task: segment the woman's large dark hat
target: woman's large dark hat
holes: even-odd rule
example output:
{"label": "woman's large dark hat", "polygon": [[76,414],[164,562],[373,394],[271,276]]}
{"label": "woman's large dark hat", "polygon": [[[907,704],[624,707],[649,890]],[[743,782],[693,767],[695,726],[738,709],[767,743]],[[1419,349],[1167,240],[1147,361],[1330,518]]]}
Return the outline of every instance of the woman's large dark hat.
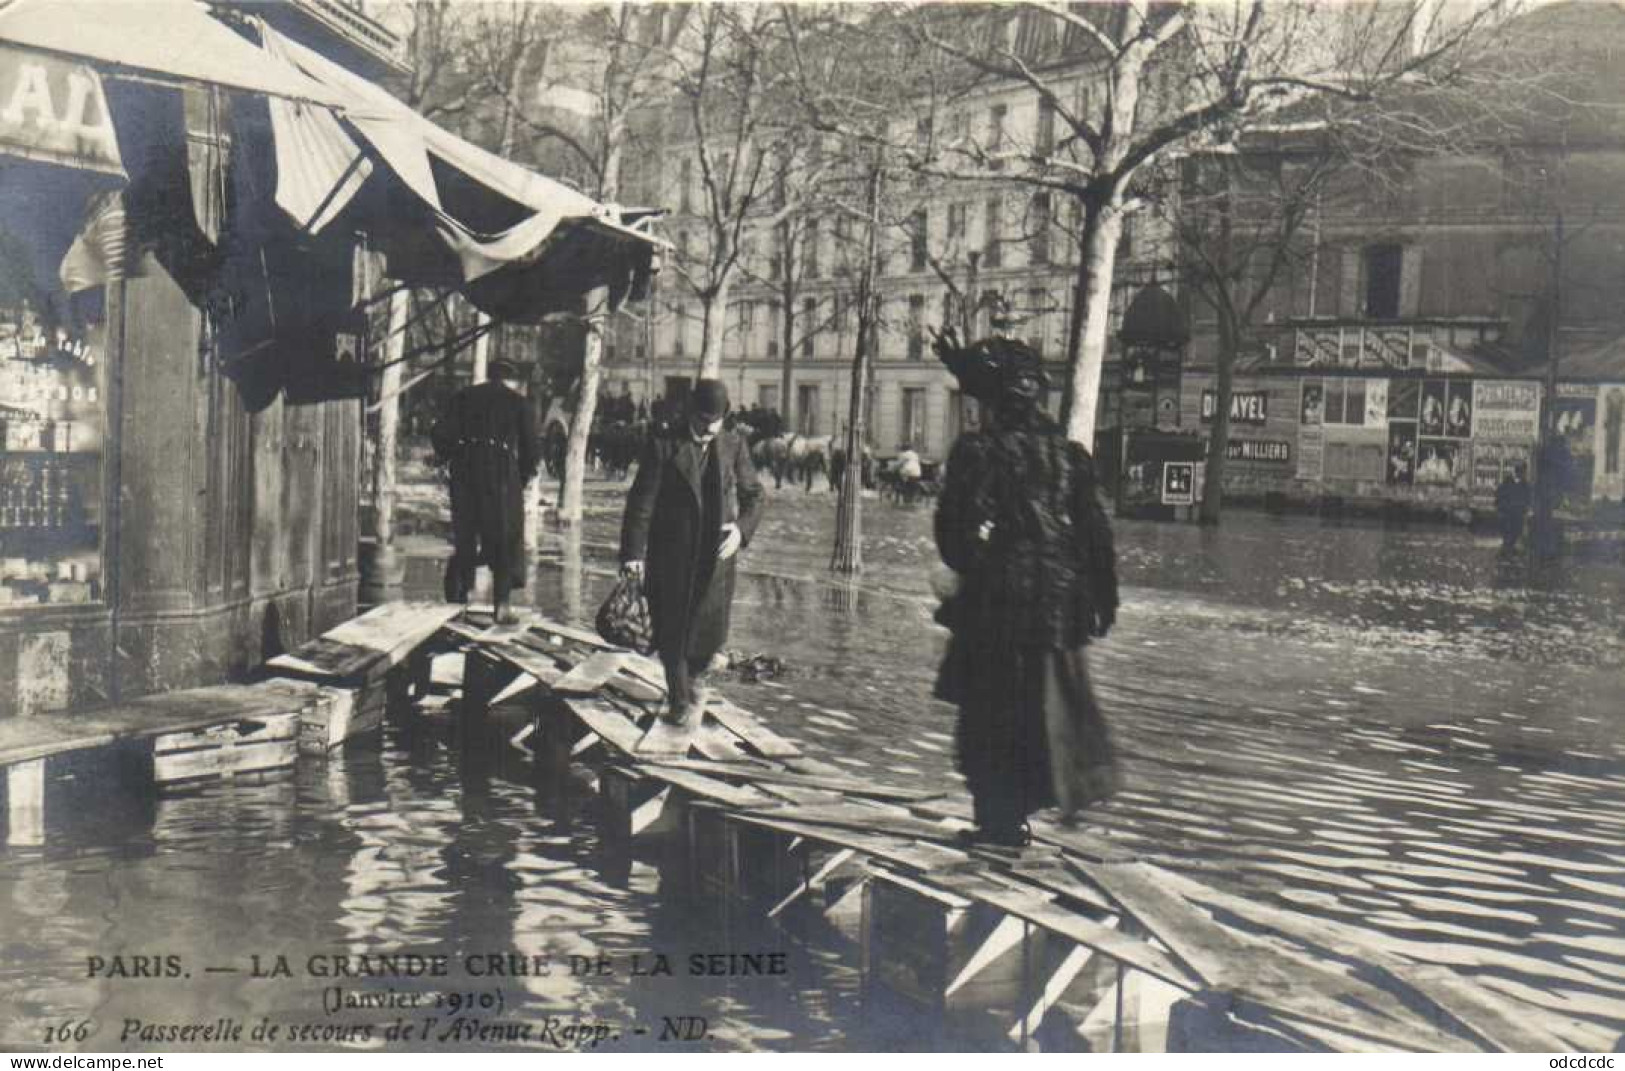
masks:
{"label": "woman's large dark hat", "polygon": [[1035,396],[1050,383],[1040,354],[1021,340],[996,337],[987,338],[962,346],[951,329],[936,336],[934,347],[943,363],[959,382],[962,391],[980,401],[992,403],[1016,396]]}

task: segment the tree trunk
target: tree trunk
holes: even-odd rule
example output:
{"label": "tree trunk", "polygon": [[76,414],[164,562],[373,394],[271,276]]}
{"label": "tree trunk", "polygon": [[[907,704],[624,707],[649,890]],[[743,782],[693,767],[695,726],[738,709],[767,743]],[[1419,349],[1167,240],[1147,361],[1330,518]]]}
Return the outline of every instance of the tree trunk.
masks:
{"label": "tree trunk", "polygon": [[863,269],[860,277],[857,342],[853,365],[846,444],[845,471],[839,494],[835,541],[830,568],[835,573],[851,575],[862,572],[861,504],[862,494],[862,448],[869,363],[878,324],[878,302],[875,290],[878,271],[879,227],[878,219],[882,173],[876,165],[871,171],[867,198],[869,225]]}
{"label": "tree trunk", "polygon": [[1121,209],[1114,194],[1100,208],[1087,208],[1083,246],[1078,272],[1072,321],[1069,330],[1068,354],[1070,369],[1065,418],[1067,437],[1093,451],[1098,400],[1109,327],[1111,292],[1116,252],[1122,225]]}
{"label": "tree trunk", "polygon": [[606,328],[609,297],[607,287],[597,287],[587,295],[587,326],[582,371],[577,381],[575,404],[568,438],[564,479],[558,516],[561,527],[572,527],[582,520],[587,454],[600,383],[603,333]]}
{"label": "tree trunk", "polygon": [[723,341],[728,297],[731,290],[731,279],[724,278],[711,292],[701,296],[702,314],[702,344],[698,378],[722,379]]}
{"label": "tree trunk", "polygon": [[[793,310],[794,288],[786,284],[781,290],[780,296],[783,306],[781,321],[781,372],[779,412],[784,419],[786,431],[794,431],[797,425],[792,422],[792,401],[794,386],[794,327]],[[788,256],[787,252],[785,270],[788,279]]]}

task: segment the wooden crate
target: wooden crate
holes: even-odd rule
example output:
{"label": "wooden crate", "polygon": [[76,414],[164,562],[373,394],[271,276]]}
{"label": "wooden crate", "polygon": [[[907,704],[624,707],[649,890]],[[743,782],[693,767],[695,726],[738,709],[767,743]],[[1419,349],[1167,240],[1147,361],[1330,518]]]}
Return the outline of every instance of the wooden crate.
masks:
{"label": "wooden crate", "polygon": [[162,786],[293,766],[297,758],[301,715],[296,711],[260,718],[244,719],[196,730],[157,735],[152,741],[153,781]]}

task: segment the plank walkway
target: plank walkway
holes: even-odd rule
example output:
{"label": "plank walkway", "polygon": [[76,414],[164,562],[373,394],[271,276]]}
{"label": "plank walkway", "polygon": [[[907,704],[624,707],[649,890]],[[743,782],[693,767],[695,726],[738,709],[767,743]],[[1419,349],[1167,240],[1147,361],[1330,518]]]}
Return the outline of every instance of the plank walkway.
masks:
{"label": "plank walkway", "polygon": [[[1021,851],[966,849],[957,834],[969,825],[965,807],[928,792],[859,779],[806,755],[740,706],[713,698],[700,724],[675,728],[659,722],[663,677],[657,662],[610,646],[591,634],[537,616],[518,634],[458,626],[468,657],[499,678],[527,673],[537,683],[537,735],[571,758],[594,757],[604,767],[604,795],[630,837],[665,831],[683,840],[710,893],[763,904],[765,916],[783,920],[800,903],[831,922],[862,893],[856,933],[867,983],[891,987],[925,1010],[964,1012],[955,999],[976,991],[986,1013],[1012,1043],[1028,1040],[1048,1015],[1070,1005],[1083,1033],[1091,1020],[1111,1023],[1096,1045],[1158,1049],[1169,1043],[1172,1025],[1189,1011],[1219,1009],[1238,1030],[1264,1031],[1311,1048],[1390,1048],[1417,1051],[1557,1051],[1574,1041],[1530,1023],[1527,1010],[1449,970],[1385,951],[1363,930],[1338,935],[1336,954],[1327,954],[1328,931],[1320,921],[1243,903],[1132,856],[1103,836],[1039,824],[1034,847]],[[918,917],[938,920],[916,933]]]}
{"label": "plank walkway", "polygon": [[[395,603],[378,608],[268,663],[265,681],[153,696],[96,712],[0,719],[0,753],[8,844],[41,844],[51,763],[118,748],[158,784],[276,770],[372,733],[390,697],[429,699],[436,685],[460,684],[460,715],[478,720],[499,698],[526,708],[525,742],[537,782],[566,786],[568,763],[587,760],[598,770],[607,836],[632,853],[658,847],[662,860],[679,860],[692,896],[743,910],[807,939],[846,942],[857,948],[866,1005],[898,1003],[906,1010],[1011,1044],[1122,1050],[1251,1047],[1259,1040],[1313,1049],[1397,1049],[1419,1051],[1564,1051],[1596,1047],[1586,1025],[1542,1017],[1468,978],[1364,931],[1237,898],[1141,860],[1098,833],[1037,823],[1034,846],[1017,851],[965,847],[958,834],[969,826],[965,804],[937,793],[860,778],[809,755],[738,704],[714,696],[697,722],[675,727],[660,720],[665,681],[658,662],[605,643],[592,633],[535,614],[510,627],[441,603]],[[461,680],[451,680],[430,662],[439,653],[462,659]]]}

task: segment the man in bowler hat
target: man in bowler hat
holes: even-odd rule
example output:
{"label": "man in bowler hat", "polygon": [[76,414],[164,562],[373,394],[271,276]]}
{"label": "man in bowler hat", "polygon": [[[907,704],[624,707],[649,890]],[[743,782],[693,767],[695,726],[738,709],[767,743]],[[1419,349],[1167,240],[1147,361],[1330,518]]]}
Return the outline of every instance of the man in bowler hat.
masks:
{"label": "man in bowler hat", "polygon": [[479,564],[487,564],[492,572],[494,609],[499,623],[512,624],[518,619],[509,606],[510,591],[525,584],[524,527],[524,489],[537,472],[542,458],[531,405],[515,388],[520,381],[518,368],[501,358],[490,363],[488,381],[461,389],[452,399],[430,435],[437,456],[449,465],[454,549],[444,582],[447,601],[467,602]]}
{"label": "man in bowler hat", "polygon": [[695,724],[702,714],[704,698],[697,683],[727,639],[738,552],[749,544],[761,517],[764,492],[753,468],[745,438],[723,427],[729,408],[726,386],[719,380],[699,379],[690,395],[686,420],[651,435],[641,457],[629,495],[622,527],[621,558],[625,575],[644,577],[656,649],[665,669],[670,707],[666,719],[678,724]]}

